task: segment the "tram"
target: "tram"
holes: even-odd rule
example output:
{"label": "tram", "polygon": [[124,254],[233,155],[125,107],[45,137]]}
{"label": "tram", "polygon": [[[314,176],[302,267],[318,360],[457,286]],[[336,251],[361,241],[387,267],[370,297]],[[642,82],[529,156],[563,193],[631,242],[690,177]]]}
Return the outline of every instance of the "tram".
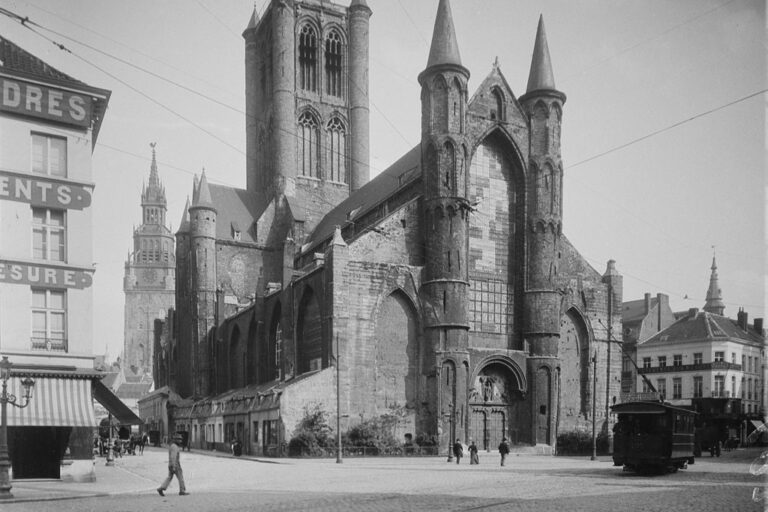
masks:
{"label": "tram", "polygon": [[669,470],[686,469],[688,464],[694,464],[695,433],[694,420],[696,412],[671,405],[663,402],[644,401],[617,404],[612,407],[613,413],[618,414],[618,420],[614,427],[614,446],[613,457],[614,465],[621,466],[626,470],[663,472]]}

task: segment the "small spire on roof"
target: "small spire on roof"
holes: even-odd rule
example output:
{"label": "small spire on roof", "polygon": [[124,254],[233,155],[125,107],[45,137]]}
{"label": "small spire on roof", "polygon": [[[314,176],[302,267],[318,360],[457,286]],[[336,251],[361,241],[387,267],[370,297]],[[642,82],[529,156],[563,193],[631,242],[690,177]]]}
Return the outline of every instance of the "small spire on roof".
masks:
{"label": "small spire on roof", "polygon": [[543,19],[543,15],[540,15],[536,36],[533,55],[530,70],[526,92],[529,93],[536,90],[556,90],[546,35]]}
{"label": "small spire on roof", "polygon": [[196,200],[197,201],[193,201],[193,207],[199,206],[203,206],[212,207],[212,202],[211,195],[206,176],[204,167],[200,179],[198,186],[198,192]]}
{"label": "small spire on roof", "polygon": [[257,9],[256,2],[254,2],[254,5],[252,14],[246,29],[247,30],[254,28],[257,26],[260,20]]}
{"label": "small spire on roof", "polygon": [[704,311],[720,315],[724,314],[725,305],[722,299],[722,291],[719,285],[719,278],[717,272],[716,256],[715,251],[715,246],[712,246],[713,250],[713,258],[711,268],[710,282],[706,297],[706,302],[703,309]]}
{"label": "small spire on roof", "polygon": [[452,64],[461,66],[461,60],[453,22],[449,0],[440,0],[436,17],[430,51],[427,66],[427,68],[438,65],[445,64]]}

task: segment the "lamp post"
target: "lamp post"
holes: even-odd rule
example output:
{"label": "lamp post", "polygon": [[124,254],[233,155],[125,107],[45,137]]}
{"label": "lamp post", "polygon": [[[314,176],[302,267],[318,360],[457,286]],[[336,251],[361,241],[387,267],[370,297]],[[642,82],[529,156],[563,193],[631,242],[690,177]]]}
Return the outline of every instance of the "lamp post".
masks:
{"label": "lamp post", "polygon": [[340,364],[339,341],[338,332],[336,335],[336,386],[337,424],[337,454],[336,463],[341,464],[343,461],[342,437],[340,427],[341,414],[340,407]]}
{"label": "lamp post", "polygon": [[22,385],[24,388],[23,404],[16,403],[17,397],[7,392],[7,382],[10,378],[12,363],[8,360],[7,356],[4,356],[0,362],[0,380],[2,380],[2,391],[0,394],[0,500],[14,498],[10,491],[12,487],[10,483],[9,470],[11,464],[9,456],[7,441],[7,403],[19,408],[23,408],[29,405],[32,395],[34,381],[28,377],[22,380]]}

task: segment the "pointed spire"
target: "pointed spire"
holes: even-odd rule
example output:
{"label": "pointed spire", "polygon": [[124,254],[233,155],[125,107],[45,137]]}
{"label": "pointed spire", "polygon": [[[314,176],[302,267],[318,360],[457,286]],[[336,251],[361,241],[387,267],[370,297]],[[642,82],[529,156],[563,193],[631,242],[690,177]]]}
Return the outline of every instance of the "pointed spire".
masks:
{"label": "pointed spire", "polygon": [[543,19],[543,15],[540,15],[531,65],[528,83],[526,92],[529,93],[536,90],[556,90],[554,78]]}
{"label": "pointed spire", "polygon": [[181,221],[177,233],[185,233],[189,232],[190,226],[190,218],[189,214],[190,200],[188,195],[187,197]]}
{"label": "pointed spire", "polygon": [[[199,178],[197,174],[194,174],[193,181],[192,203],[193,205],[197,203],[197,199],[199,191]],[[204,172],[204,167],[203,170]]]}
{"label": "pointed spire", "polygon": [[440,0],[434,27],[432,41],[427,66],[427,68],[438,65],[449,64],[461,66],[461,60],[453,22],[449,0]]}
{"label": "pointed spire", "polygon": [[716,256],[714,253],[714,246],[713,249],[713,258],[711,270],[710,282],[706,297],[706,302],[703,310],[707,312],[719,315],[723,315],[725,306],[722,300],[722,292],[719,285],[719,280],[717,272]]}
{"label": "pointed spire", "polygon": [[213,207],[210,191],[204,169],[203,169],[197,189],[197,197],[193,201],[192,207]]}
{"label": "pointed spire", "polygon": [[156,157],[156,143],[152,142],[150,145],[152,149],[152,157],[150,173],[149,184],[149,188],[155,188],[159,189],[160,187],[159,174],[158,176]]}
{"label": "pointed spire", "polygon": [[246,28],[246,31],[255,28],[258,24],[260,20],[257,10],[256,3],[255,1],[252,15]]}

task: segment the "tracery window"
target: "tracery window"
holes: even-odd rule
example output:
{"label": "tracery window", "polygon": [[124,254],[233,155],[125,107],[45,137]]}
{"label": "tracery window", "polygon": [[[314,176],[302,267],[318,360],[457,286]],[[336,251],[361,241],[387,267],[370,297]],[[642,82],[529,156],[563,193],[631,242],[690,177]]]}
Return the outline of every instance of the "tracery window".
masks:
{"label": "tracery window", "polygon": [[340,182],[346,182],[346,131],[344,126],[340,119],[334,118],[327,124],[328,140],[328,156],[329,176],[330,180]]}
{"label": "tracery window", "polygon": [[333,31],[328,36],[325,42],[325,71],[326,93],[332,96],[338,97],[342,97],[342,43],[341,38],[337,32]]}
{"label": "tracery window", "polygon": [[317,75],[317,38],[314,29],[308,24],[303,26],[299,35],[299,57],[300,79],[300,85],[303,90],[316,91]]}
{"label": "tracery window", "polygon": [[306,112],[300,116],[298,123],[298,144],[299,162],[302,176],[318,177],[317,161],[318,149],[318,124],[312,113]]}

